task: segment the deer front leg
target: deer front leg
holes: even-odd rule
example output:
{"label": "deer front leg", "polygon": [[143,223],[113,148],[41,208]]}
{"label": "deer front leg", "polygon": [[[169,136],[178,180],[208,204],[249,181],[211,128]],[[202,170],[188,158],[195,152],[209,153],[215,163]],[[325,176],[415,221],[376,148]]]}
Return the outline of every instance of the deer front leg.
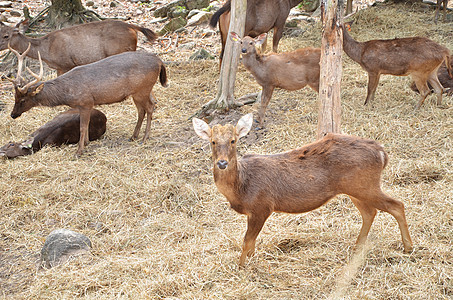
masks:
{"label": "deer front leg", "polygon": [[243,249],[240,257],[239,264],[240,267],[243,267],[245,264],[246,257],[254,254],[256,239],[264,224],[271,212],[263,212],[265,213],[259,212],[263,214],[256,214],[248,215],[247,222],[247,230],[244,238]]}
{"label": "deer front leg", "polygon": [[380,74],[370,73],[368,73],[368,87],[367,96],[364,104],[366,105],[367,104],[373,101],[374,101],[375,92],[377,88],[379,82],[380,76]]}
{"label": "deer front leg", "polygon": [[89,140],[88,131],[90,119],[91,108],[81,108],[79,109],[80,113],[80,137],[78,145],[78,149],[76,153],[77,156],[80,156],[82,153],[85,145],[87,145]]}
{"label": "deer front leg", "polygon": [[258,121],[260,125],[260,127],[263,127],[264,125],[264,118],[265,112],[273,93],[274,87],[272,86],[265,86],[262,91],[261,98],[261,105],[258,114]]}

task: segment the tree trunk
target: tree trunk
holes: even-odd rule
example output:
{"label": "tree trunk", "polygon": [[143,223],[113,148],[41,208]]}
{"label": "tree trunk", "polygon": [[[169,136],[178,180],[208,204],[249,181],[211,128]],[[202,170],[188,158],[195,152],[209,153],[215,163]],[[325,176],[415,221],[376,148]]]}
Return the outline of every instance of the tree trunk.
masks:
{"label": "tree trunk", "polygon": [[70,25],[82,23],[84,20],[80,18],[80,14],[81,16],[85,10],[80,0],[51,0],[51,5],[48,12],[48,22],[50,26],[58,29]]}
{"label": "tree trunk", "polygon": [[320,71],[319,106],[318,129],[318,139],[321,138],[329,132],[340,133],[341,109],[341,100],[340,93],[342,70],[342,31],[340,25],[342,21],[343,7],[343,0],[322,0],[321,4],[323,28],[323,33],[321,51]]}
{"label": "tree trunk", "polygon": [[[227,110],[236,106],[234,99],[234,86],[239,58],[239,51],[240,45],[232,42],[228,36],[223,56],[217,95],[215,99],[204,105],[200,114],[208,114],[214,110]],[[242,37],[245,30],[245,21],[247,4],[247,0],[232,0],[231,8],[229,32],[233,31]]]}

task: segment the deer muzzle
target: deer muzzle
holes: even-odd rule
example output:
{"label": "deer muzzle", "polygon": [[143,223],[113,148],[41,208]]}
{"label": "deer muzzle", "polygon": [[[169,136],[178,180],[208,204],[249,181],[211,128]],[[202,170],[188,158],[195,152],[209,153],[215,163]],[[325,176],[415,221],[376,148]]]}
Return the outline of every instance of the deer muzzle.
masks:
{"label": "deer muzzle", "polygon": [[225,160],[220,160],[216,162],[218,163],[217,164],[218,168],[223,170],[227,168],[228,164],[229,163]]}

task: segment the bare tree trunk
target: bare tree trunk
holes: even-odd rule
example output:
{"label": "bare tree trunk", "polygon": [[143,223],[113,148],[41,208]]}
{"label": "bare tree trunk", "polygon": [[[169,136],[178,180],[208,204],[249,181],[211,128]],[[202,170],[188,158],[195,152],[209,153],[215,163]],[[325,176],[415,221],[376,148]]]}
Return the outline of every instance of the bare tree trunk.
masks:
{"label": "bare tree trunk", "polygon": [[343,10],[343,0],[322,0],[321,5],[323,25],[323,33],[321,51],[320,71],[319,106],[318,129],[318,139],[322,137],[329,132],[340,133],[341,109],[341,100],[340,93],[342,70],[342,33],[341,26]]}
{"label": "bare tree trunk", "polygon": [[[218,92],[216,98],[204,105],[200,113],[201,114],[208,114],[214,110],[227,110],[236,107],[237,105],[234,100],[234,86],[239,58],[239,51],[240,45],[232,42],[229,37],[227,39],[223,57],[218,88]],[[245,29],[245,21],[247,4],[247,0],[232,0],[229,32],[233,31],[242,37]]]}

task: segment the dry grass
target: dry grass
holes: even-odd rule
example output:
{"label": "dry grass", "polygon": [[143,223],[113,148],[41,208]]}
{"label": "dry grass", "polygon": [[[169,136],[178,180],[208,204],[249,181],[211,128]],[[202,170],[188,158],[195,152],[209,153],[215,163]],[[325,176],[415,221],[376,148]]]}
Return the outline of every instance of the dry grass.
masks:
{"label": "dry grass", "polygon": [[[258,239],[256,255],[249,260],[245,269],[239,269],[237,265],[241,242],[245,229],[245,217],[233,212],[216,189],[212,180],[209,145],[196,137],[187,118],[216,94],[217,61],[210,61],[168,66],[171,87],[156,86],[155,93],[159,101],[152,126],[151,140],[144,144],[128,141],[135,123],[136,111],[131,101],[99,108],[108,116],[107,132],[101,140],[89,144],[85,155],[78,159],[73,158],[76,147],[46,148],[32,156],[1,162],[0,275],[0,294],[5,298],[38,298],[67,299],[78,297],[93,299],[131,298],[204,299],[232,298],[237,299],[451,299],[453,295],[453,98],[443,98],[447,108],[436,108],[434,96],[430,96],[419,111],[414,111],[417,95],[409,89],[409,78],[382,76],[373,106],[364,107],[367,77],[365,72],[345,55],[343,85],[343,132],[374,139],[384,144],[390,156],[390,162],[383,175],[383,190],[404,202],[415,249],[411,255],[404,255],[396,221],[389,214],[379,213],[371,230],[365,255],[352,256],[352,249],[361,225],[360,214],[347,197],[339,196],[320,209],[301,215],[275,214],[268,220]],[[275,153],[314,141],[317,121],[317,95],[308,88],[296,92],[276,91],[267,111],[266,130],[258,134],[254,132],[240,144],[240,152]],[[382,5],[360,12],[351,34],[359,40],[420,35],[428,36],[453,50],[451,23],[434,25],[432,21],[433,11],[415,7]],[[92,256],[78,257],[67,264],[48,270],[37,269],[35,263],[46,236],[53,230],[63,227],[87,234],[93,244]],[[8,116],[14,101],[8,88],[2,91],[1,99],[7,103],[6,111],[1,112],[0,141],[20,140],[65,108],[34,108],[15,121]],[[320,27],[309,23],[307,32],[302,37],[282,39],[282,50],[320,44]],[[241,66],[236,91],[238,96],[257,91],[259,87]],[[257,106],[242,108],[240,114],[257,111]]]}

